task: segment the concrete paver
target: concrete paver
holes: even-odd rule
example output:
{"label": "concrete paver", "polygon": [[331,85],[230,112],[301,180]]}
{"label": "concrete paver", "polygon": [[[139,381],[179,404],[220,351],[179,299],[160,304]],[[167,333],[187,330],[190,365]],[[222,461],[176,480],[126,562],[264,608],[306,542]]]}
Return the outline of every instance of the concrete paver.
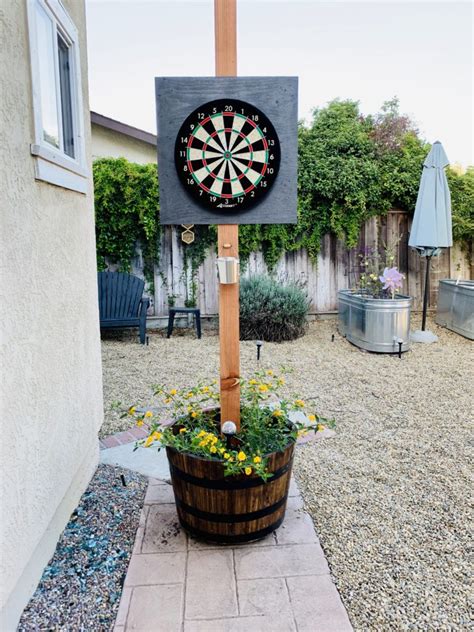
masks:
{"label": "concrete paver", "polygon": [[127,586],[168,584],[175,583],[183,583],[185,579],[186,553],[184,552],[172,553],[150,554],[133,555],[128,568],[127,577]]}
{"label": "concrete paver", "polygon": [[240,612],[242,616],[258,615],[287,614],[291,614],[292,610],[288,590],[284,578],[268,578],[264,579],[242,580],[237,581],[237,587]]}
{"label": "concrete paver", "polygon": [[348,616],[337,591],[329,575],[317,575],[319,576],[292,577],[286,579],[298,629],[298,632],[324,632],[328,630],[333,630],[339,632],[350,632],[352,628]]}
{"label": "concrete paver", "polygon": [[273,577],[283,577],[303,575],[329,574],[329,568],[319,543],[313,544],[297,544],[268,547],[254,548],[250,545],[235,550],[236,575],[238,579],[247,579]]}
{"label": "concrete paver", "polygon": [[180,632],[182,625],[183,584],[170,584],[166,585],[140,586],[133,589],[126,623],[124,627],[126,631],[143,632]]}
{"label": "concrete paver", "polygon": [[[171,486],[158,478],[152,478],[147,493],[115,625],[114,632],[249,632],[350,632],[352,627],[337,590],[329,574],[329,568],[310,518],[304,511],[303,502],[296,484],[292,478],[285,521],[276,533],[252,544],[229,546],[203,543],[187,536],[178,523]],[[109,452],[118,448],[101,451]]]}
{"label": "concrete paver", "polygon": [[238,615],[237,597],[233,559],[233,550],[225,548],[211,550],[189,551],[186,584],[185,617],[191,619],[207,619]]}

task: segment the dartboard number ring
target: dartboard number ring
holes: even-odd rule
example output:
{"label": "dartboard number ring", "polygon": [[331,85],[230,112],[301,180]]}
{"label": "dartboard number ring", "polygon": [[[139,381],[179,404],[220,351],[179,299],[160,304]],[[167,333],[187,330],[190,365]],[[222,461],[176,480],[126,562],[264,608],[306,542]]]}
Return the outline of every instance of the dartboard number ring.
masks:
{"label": "dartboard number ring", "polygon": [[177,135],[175,147],[175,164],[180,181],[188,193],[201,205],[208,209],[218,212],[247,210],[260,202],[269,191],[278,175],[280,163],[280,144],[274,126],[265,114],[254,106],[244,101],[233,99],[221,99],[202,104],[186,118]]}

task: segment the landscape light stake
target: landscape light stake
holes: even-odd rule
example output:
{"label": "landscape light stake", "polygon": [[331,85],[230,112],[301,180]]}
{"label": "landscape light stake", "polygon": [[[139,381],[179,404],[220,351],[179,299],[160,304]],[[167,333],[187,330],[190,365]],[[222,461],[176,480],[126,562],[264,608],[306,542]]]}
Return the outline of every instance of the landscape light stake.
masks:
{"label": "landscape light stake", "polygon": [[[219,283],[219,330],[220,352],[220,387],[221,421],[230,420],[235,423],[237,433],[240,428],[240,390],[239,305],[239,284],[238,279],[236,283],[225,284]],[[214,0],[215,28],[215,62],[216,76],[236,76],[237,72],[236,4],[236,0]],[[218,225],[218,257],[233,257],[238,259],[238,225],[231,224],[227,225]]]}
{"label": "landscape light stake", "polygon": [[260,360],[261,353],[261,349],[263,346],[263,341],[259,340],[256,341],[257,353],[257,362],[261,361]]}

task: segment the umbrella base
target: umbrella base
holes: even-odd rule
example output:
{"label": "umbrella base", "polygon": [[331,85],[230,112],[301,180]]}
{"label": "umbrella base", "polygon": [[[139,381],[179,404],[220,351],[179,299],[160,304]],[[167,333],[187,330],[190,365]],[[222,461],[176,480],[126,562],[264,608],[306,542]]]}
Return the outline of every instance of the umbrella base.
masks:
{"label": "umbrella base", "polygon": [[438,337],[432,332],[428,330],[423,331],[421,330],[417,330],[410,333],[410,339],[412,342],[419,343],[432,344],[430,343],[438,342]]}

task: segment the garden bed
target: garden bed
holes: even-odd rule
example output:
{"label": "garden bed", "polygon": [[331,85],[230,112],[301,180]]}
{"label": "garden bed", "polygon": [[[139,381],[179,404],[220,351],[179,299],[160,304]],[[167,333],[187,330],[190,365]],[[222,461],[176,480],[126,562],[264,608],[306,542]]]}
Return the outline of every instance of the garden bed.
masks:
{"label": "garden bed", "polygon": [[[468,565],[465,549],[469,536],[468,494],[469,490],[468,441],[473,400],[467,387],[473,359],[473,343],[430,322],[428,327],[439,336],[439,344],[414,346],[401,358],[362,352],[338,335],[336,320],[311,323],[307,335],[290,343],[265,343],[262,353],[263,367],[287,366],[292,372],[287,375],[286,394],[301,393],[323,415],[336,418],[336,437],[328,441],[312,442],[297,449],[295,473],[354,627],[358,630],[403,629],[466,629],[469,620],[467,598]],[[133,402],[150,406],[150,385],[159,382],[178,388],[218,376],[218,337],[208,332],[198,341],[192,333],[167,340],[157,333],[150,336],[150,347],[143,347],[131,338],[103,342],[106,412],[103,435],[127,428],[128,421],[119,418],[119,409]],[[242,374],[250,374],[256,367],[256,348],[253,342],[241,343]],[[419,327],[419,318],[412,318],[412,329]]]}
{"label": "garden bed", "polygon": [[61,536],[53,557],[45,569],[39,585],[23,614],[17,632],[44,630],[105,631],[112,630],[117,612],[126,573],[134,542],[147,484],[145,477],[120,468],[100,465]]}

